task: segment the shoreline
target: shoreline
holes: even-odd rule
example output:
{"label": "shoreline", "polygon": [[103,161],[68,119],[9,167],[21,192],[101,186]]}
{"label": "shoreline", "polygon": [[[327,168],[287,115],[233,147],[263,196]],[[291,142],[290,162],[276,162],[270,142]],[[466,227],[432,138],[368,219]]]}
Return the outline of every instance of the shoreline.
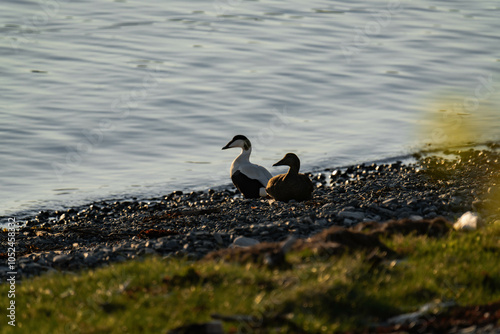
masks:
{"label": "shoreline", "polygon": [[[315,188],[312,201],[298,203],[284,203],[261,199],[241,199],[233,189],[210,190],[187,193],[179,191],[145,201],[102,201],[62,211],[43,211],[27,220],[27,227],[20,229],[16,236],[18,279],[36,276],[48,271],[72,271],[93,268],[109,263],[125,261],[149,254],[186,257],[196,260],[213,251],[229,247],[240,237],[250,238],[251,242],[263,242],[282,241],[291,236],[303,240],[332,226],[350,227],[361,222],[383,222],[393,219],[430,219],[441,217],[453,222],[467,211],[479,212],[487,220],[500,219],[497,213],[485,217],[485,197],[491,188],[488,183],[500,170],[500,154],[493,148],[489,150],[444,151],[456,155],[460,160],[446,163],[438,156],[415,156],[416,162],[409,164],[398,162],[387,164],[354,165],[343,169],[327,169],[322,173],[311,174]],[[6,277],[2,263],[0,270],[2,282]],[[0,236],[2,243],[8,234],[4,232]],[[0,251],[0,259],[7,255]]]}
{"label": "shoreline", "polygon": [[[98,197],[95,199],[82,197],[77,199],[72,200],[67,204],[63,201],[50,200],[44,204],[39,204],[30,206],[26,209],[9,209],[10,211],[0,216],[0,228],[6,227],[8,220],[14,218],[21,221],[29,219],[36,216],[41,212],[46,212],[65,211],[71,209],[82,210],[90,205],[105,202],[114,202],[133,201],[142,202],[157,201],[167,195],[159,195],[160,191],[155,191],[156,195],[152,193],[143,192],[131,193],[113,193],[109,194],[104,197]],[[350,164],[333,167],[329,167],[332,159],[328,159],[320,160],[315,163],[310,165],[306,174],[312,175],[323,174],[330,172],[335,169],[345,170],[351,166],[377,164],[388,164],[395,163],[399,161],[405,164],[412,164],[418,160],[414,156],[427,155],[431,155],[445,151],[447,149],[437,148],[426,150],[418,150],[412,153],[403,153],[382,158],[363,160]],[[197,192],[205,192],[211,189],[218,190],[235,189],[228,176],[227,182],[212,186],[207,185],[197,186],[189,184],[175,188],[171,192],[180,191],[186,193]],[[449,148],[453,150],[474,148],[479,149],[483,149],[498,148],[500,144],[493,142],[487,142],[483,143],[463,145]],[[226,173],[229,174],[229,165]],[[308,169],[305,165],[302,169]]]}
{"label": "shoreline", "polygon": [[[38,215],[39,212],[44,212],[65,211],[72,208],[82,210],[92,204],[107,202],[135,201],[140,202],[157,201],[162,198],[173,192],[180,191],[184,193],[199,192],[206,192],[211,189],[218,190],[235,189],[229,177],[229,166],[228,164],[225,182],[218,183],[217,185],[194,185],[192,181],[185,185],[168,187],[171,191],[163,192],[159,191],[117,192],[102,196],[93,196],[89,198],[83,196],[59,201],[53,198],[45,202],[41,202],[37,204],[27,205],[25,209],[17,209],[11,208],[0,216],[0,229],[6,225],[9,218],[16,218],[16,220],[26,220]],[[312,164],[311,168],[303,167],[310,174],[325,173],[334,169],[345,169],[352,165],[377,163],[382,164],[392,163],[398,161],[403,161],[403,162],[415,160],[413,157],[414,153],[408,153],[379,159],[375,159],[347,165],[343,165],[333,168],[329,167],[328,159],[316,164]],[[273,175],[278,174],[281,172],[275,171]]]}

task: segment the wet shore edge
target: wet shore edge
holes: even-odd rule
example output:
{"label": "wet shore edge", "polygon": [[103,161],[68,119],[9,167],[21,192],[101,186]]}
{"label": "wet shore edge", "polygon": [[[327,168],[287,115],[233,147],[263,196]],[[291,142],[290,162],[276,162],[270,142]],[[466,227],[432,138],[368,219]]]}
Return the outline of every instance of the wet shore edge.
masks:
{"label": "wet shore edge", "polygon": [[[500,154],[497,144],[484,148],[473,148],[435,152],[415,155],[415,162],[409,163],[360,164],[341,168],[333,168],[309,174],[315,186],[312,201],[283,203],[265,199],[243,199],[233,187],[213,190],[190,192],[175,191],[165,196],[138,201],[102,201],[62,211],[43,211],[25,220],[26,226],[19,229],[15,237],[17,279],[22,279],[53,271],[76,271],[153,254],[185,257],[196,260],[212,252],[240,244],[283,241],[292,236],[298,239],[306,239],[332,226],[352,227],[362,222],[382,222],[401,219],[416,221],[441,217],[452,222],[468,211],[476,212],[486,221],[499,220],[498,210],[491,210],[492,194],[496,190],[500,165]],[[4,282],[9,268],[5,264],[0,264],[0,276]],[[2,244],[7,244],[8,234],[5,228],[0,237]],[[7,259],[7,252],[0,252],[0,258]]]}

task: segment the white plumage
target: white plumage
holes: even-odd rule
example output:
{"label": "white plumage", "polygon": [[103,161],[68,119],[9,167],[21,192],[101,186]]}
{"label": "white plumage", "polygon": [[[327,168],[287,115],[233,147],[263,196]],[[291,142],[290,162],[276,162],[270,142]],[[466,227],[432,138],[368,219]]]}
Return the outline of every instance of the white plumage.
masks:
{"label": "white plumage", "polygon": [[249,178],[258,180],[264,188],[267,184],[267,183],[272,176],[264,167],[256,164],[251,163],[249,160],[249,154],[244,154],[244,152],[238,156],[233,162],[231,166],[231,171],[230,169],[231,177],[238,170]]}

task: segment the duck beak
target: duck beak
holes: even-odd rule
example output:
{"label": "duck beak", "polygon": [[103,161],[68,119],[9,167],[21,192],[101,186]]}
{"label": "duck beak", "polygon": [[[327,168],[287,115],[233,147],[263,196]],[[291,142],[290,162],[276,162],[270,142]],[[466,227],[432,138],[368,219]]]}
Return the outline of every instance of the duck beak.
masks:
{"label": "duck beak", "polygon": [[231,148],[231,146],[229,146],[233,143],[231,142],[229,142],[229,143],[225,145],[222,149],[223,150]]}
{"label": "duck beak", "polygon": [[284,159],[281,160],[271,166],[274,166],[272,167],[279,166],[287,165],[284,163]]}

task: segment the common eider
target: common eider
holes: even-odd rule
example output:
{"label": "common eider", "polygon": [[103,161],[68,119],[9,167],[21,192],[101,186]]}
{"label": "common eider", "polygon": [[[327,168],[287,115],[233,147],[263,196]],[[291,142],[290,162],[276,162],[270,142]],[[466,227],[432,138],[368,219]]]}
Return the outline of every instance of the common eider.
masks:
{"label": "common eider", "polygon": [[232,163],[230,171],[231,179],[236,188],[242,193],[245,198],[253,198],[266,197],[267,195],[265,188],[269,180],[272,176],[264,167],[251,163],[249,159],[252,149],[249,139],[242,135],[236,135],[223,149],[238,147],[242,148],[242,152]]}
{"label": "common eider", "polygon": [[291,200],[302,201],[311,199],[314,188],[312,183],[308,176],[299,173],[300,165],[300,160],[294,153],[287,153],[281,160],[272,166],[277,166],[286,165],[290,167],[287,173],[275,176],[269,180],[265,191],[275,200],[287,202]]}

